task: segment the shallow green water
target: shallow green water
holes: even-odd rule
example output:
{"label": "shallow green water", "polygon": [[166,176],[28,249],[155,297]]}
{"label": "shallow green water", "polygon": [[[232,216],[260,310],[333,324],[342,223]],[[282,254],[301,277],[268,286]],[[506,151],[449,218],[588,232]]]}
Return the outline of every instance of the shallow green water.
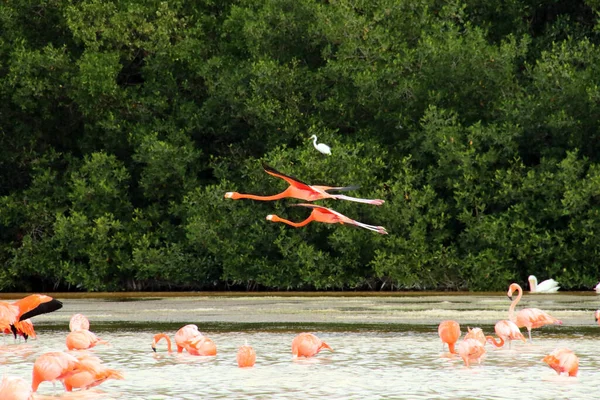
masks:
{"label": "shallow green water", "polygon": [[[0,348],[0,374],[20,376],[30,381],[33,361],[46,351],[64,350],[69,318],[77,310],[89,316],[92,331],[110,342],[110,346],[98,346],[91,351],[108,365],[125,373],[124,381],[108,381],[96,388],[84,392],[67,394],[48,383],[41,384],[38,398],[141,399],[223,399],[239,398],[262,399],[375,399],[382,398],[431,399],[498,399],[519,398],[548,399],[552,398],[585,399],[595,396],[600,378],[600,327],[594,323],[590,305],[596,297],[577,301],[568,296],[528,298],[530,307],[534,301],[561,315],[566,324],[533,330],[534,344],[514,343],[512,350],[487,347],[488,352],[481,364],[466,368],[461,360],[442,357],[443,351],[437,332],[438,314],[456,316],[465,333],[467,325],[482,327],[486,334],[492,334],[496,314],[505,319],[507,301],[481,295],[476,301],[422,298],[400,299],[296,299],[260,298],[228,300],[170,299],[136,302],[92,300],[64,300],[65,307],[54,314],[37,317],[38,340],[16,344],[8,336]],[[184,323],[196,323],[204,334],[214,340],[218,348],[217,357],[198,357],[185,354],[167,354],[165,345],[155,354],[150,349],[153,333],[165,332],[172,336]],[[304,331],[314,332],[335,350],[307,360],[292,360],[290,345],[295,334]],[[559,376],[540,360],[556,347],[570,347],[580,357],[580,372],[577,378]],[[257,351],[257,362],[254,368],[239,369],[235,360],[237,348],[247,341]],[[341,319],[349,308],[365,318]],[[384,310],[378,318],[368,319],[373,310]],[[412,315],[414,308],[423,310],[419,320]],[[281,310],[279,323],[272,321],[277,315],[273,310]],[[234,322],[239,313],[244,313],[243,322]],[[321,321],[325,313],[331,322]],[[454,307],[465,302],[469,307]]]}

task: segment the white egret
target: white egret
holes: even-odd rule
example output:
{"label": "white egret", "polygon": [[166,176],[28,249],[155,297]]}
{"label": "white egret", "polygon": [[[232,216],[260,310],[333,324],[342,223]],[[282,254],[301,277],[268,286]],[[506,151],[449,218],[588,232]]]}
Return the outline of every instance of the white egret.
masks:
{"label": "white egret", "polygon": [[317,137],[316,135],[312,135],[308,140],[313,139],[313,144],[315,148],[316,149],[323,154],[330,155],[331,155],[331,148],[327,145],[323,143],[321,143],[317,144]]}
{"label": "white egret", "polygon": [[553,279],[545,280],[538,284],[537,278],[531,274],[528,278],[531,293],[556,293],[559,289],[559,283]]}

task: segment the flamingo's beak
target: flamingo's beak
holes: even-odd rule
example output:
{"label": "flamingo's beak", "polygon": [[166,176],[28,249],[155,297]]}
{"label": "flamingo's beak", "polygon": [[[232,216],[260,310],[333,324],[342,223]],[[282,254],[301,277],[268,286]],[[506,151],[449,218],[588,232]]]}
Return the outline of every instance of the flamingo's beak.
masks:
{"label": "flamingo's beak", "polygon": [[510,298],[508,299],[512,301],[512,295],[507,295],[507,297]]}
{"label": "flamingo's beak", "polygon": [[152,346],[152,349],[155,353],[156,351],[156,347],[154,346]]}

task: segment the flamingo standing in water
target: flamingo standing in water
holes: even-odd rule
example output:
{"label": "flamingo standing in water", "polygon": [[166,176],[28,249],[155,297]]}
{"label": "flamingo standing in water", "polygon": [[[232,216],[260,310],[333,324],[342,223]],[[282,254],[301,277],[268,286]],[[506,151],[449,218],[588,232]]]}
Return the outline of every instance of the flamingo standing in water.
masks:
{"label": "flamingo standing in water", "polygon": [[558,282],[553,279],[549,279],[545,280],[538,284],[537,278],[533,275],[528,276],[528,280],[530,287],[530,293],[557,293],[560,287]]}
{"label": "flamingo standing in water", "polygon": [[483,356],[486,352],[484,345],[477,339],[469,338],[465,338],[457,347],[457,352],[464,362],[467,367],[469,368],[470,362],[475,361],[478,363],[480,363]]}
{"label": "flamingo standing in water", "polygon": [[71,332],[67,335],[66,340],[66,345],[69,350],[85,350],[94,347],[99,344],[108,344],[108,342],[101,339],[89,330],[85,329],[80,329]]}
{"label": "flamingo standing in water", "polygon": [[293,358],[302,357],[311,357],[315,355],[324,349],[333,350],[329,345],[320,339],[315,335],[311,333],[300,333],[293,339],[292,344],[292,352]]}
{"label": "flamingo standing in water", "polygon": [[90,324],[88,318],[82,314],[74,314],[71,318],[69,324],[69,328],[71,332],[78,330],[89,330],[90,326]]}
{"label": "flamingo standing in water", "polygon": [[[176,333],[176,343],[179,353],[183,352],[184,348],[190,355],[203,356],[213,356],[217,354],[217,349],[215,343],[209,338],[203,335],[199,332],[194,336],[184,337],[184,335],[193,332],[193,329],[181,331],[181,328],[178,332],[179,334],[179,338]],[[159,333],[154,336],[152,346],[153,351],[156,352],[156,345],[164,338],[167,342],[168,350],[169,354],[172,351],[171,340],[165,333]]]}
{"label": "flamingo standing in water", "polygon": [[7,400],[34,400],[33,392],[29,384],[23,379],[19,377],[14,377],[4,376],[0,383],[0,399]]}
{"label": "flamingo standing in water", "polygon": [[525,338],[520,331],[518,326],[513,322],[509,320],[500,320],[495,325],[495,332],[499,339],[498,341],[492,336],[486,336],[486,340],[490,343],[497,347],[503,347],[508,340],[510,350],[511,346],[512,340],[523,340],[521,341],[526,342]]}
{"label": "flamingo standing in water", "polygon": [[[514,322],[515,322],[518,327],[526,327],[528,331],[530,343],[532,341],[531,334],[531,329],[537,328],[549,324],[561,324],[563,322],[551,316],[547,313],[537,308],[528,308],[522,309],[515,315],[515,309],[516,305],[521,299],[523,292],[521,286],[516,283],[512,283],[509,287],[507,294],[512,301],[509,310],[509,319]],[[512,295],[515,290],[519,293],[513,301]]]}
{"label": "flamingo standing in water", "polygon": [[576,376],[578,372],[579,362],[578,358],[570,349],[566,348],[557,348],[552,352],[544,357],[542,361],[546,363],[560,375],[563,373],[567,373],[569,377],[570,376]]}
{"label": "flamingo standing in water", "polygon": [[243,194],[236,192],[228,192],[223,196],[234,200],[241,199],[249,199],[263,201],[279,200],[285,198],[294,198],[306,201],[312,201],[324,199],[330,199],[343,200],[376,205],[382,205],[385,200],[375,199],[365,199],[330,193],[330,191],[346,191],[358,188],[354,186],[346,187],[333,187],[327,186],[309,185],[297,179],[279,172],[266,164],[263,163],[263,167],[266,172],[271,175],[285,180],[290,186],[285,191],[275,195],[263,196],[248,194]]}
{"label": "flamingo standing in water", "polygon": [[120,380],[124,379],[123,374],[117,370],[106,367],[98,357],[91,356],[88,354],[77,354],[76,357],[84,369],[69,376],[62,381],[66,391],[70,392],[73,389],[88,389],[98,385],[109,379],[116,379]]}
{"label": "flamingo standing in water", "polygon": [[[183,352],[185,343],[199,336],[202,336],[198,328],[195,324],[189,324],[182,327],[176,332],[175,337],[175,341],[178,353]],[[152,345],[152,349],[156,352],[156,346],[159,341],[163,339],[167,340],[168,347],[168,351],[171,352],[171,341],[169,337],[164,333],[160,333],[155,335]]]}
{"label": "flamingo standing in water", "polygon": [[461,335],[460,326],[458,322],[451,320],[447,320],[441,322],[438,327],[438,333],[443,343],[447,344],[449,348],[449,352],[452,354],[457,354],[455,348],[455,344],[458,340]]}
{"label": "flamingo standing in water", "polygon": [[64,383],[65,379],[74,374],[88,368],[82,365],[78,359],[72,355],[64,352],[49,352],[41,355],[36,359],[33,366],[32,383],[31,388],[33,392],[37,391],[40,384],[45,381],[54,382],[58,380]]}
{"label": "flamingo standing in water", "polygon": [[239,347],[236,357],[237,363],[240,368],[250,367],[254,366],[256,359],[256,353],[252,346],[246,344]]}
{"label": "flamingo standing in water", "polygon": [[350,224],[382,234],[387,234],[386,229],[382,226],[375,226],[362,223],[349,218],[342,214],[331,209],[324,207],[311,204],[300,203],[291,205],[293,206],[299,206],[312,208],[313,210],[307,219],[298,223],[287,220],[275,215],[268,215],[266,219],[273,222],[281,222],[297,228],[304,226],[313,221],[332,224],[338,223],[343,224]]}
{"label": "flamingo standing in water", "polygon": [[17,324],[38,315],[51,312],[62,308],[61,302],[49,296],[41,294],[33,294],[11,303],[0,301],[0,332],[5,332],[8,330],[14,334],[15,338],[19,334],[23,336],[32,334],[35,335],[31,321],[21,324]]}
{"label": "flamingo standing in water", "polygon": [[474,328],[468,328],[468,331],[464,338],[465,340],[468,339],[474,339],[478,341],[483,345],[485,345],[486,341],[486,337],[483,332],[481,328],[476,327]]}

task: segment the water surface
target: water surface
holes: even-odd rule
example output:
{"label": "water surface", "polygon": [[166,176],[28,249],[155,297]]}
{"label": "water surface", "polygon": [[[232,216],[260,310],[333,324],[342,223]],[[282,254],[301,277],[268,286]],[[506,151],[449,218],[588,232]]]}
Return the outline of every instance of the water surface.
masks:
{"label": "water surface", "polygon": [[[431,296],[360,298],[241,297],[221,298],[162,298],[136,302],[119,300],[85,299],[66,299],[64,308],[55,313],[34,318],[39,339],[17,345],[8,337],[0,347],[0,373],[23,377],[30,382],[33,361],[46,351],[64,350],[70,314],[81,311],[90,317],[92,331],[110,342],[110,346],[98,346],[91,351],[109,366],[125,373],[124,381],[108,381],[90,391],[68,394],[46,382],[41,385],[38,398],[145,399],[307,399],[311,398],[346,399],[404,398],[409,399],[502,399],[528,397],[534,399],[565,398],[578,400],[595,396],[600,378],[600,327],[594,323],[592,310],[596,297],[573,295],[526,298],[527,305],[543,308],[565,320],[564,326],[543,328],[533,331],[533,344],[514,343],[511,350],[487,347],[488,352],[481,364],[466,368],[461,360],[443,357],[442,345],[437,334],[437,323],[447,315],[460,322],[464,333],[467,326],[481,326],[487,334],[492,334],[494,320],[506,317],[507,298],[494,295],[438,297]],[[149,347],[154,333],[165,332],[172,336],[183,323],[196,323],[218,346],[217,357],[200,357],[167,352],[162,341],[156,354]],[[562,345],[571,348],[580,357],[580,372],[577,378],[559,376],[541,361],[545,354]],[[293,360],[290,347],[293,336],[302,331],[314,332],[334,349],[333,353],[323,351],[316,358]],[[237,348],[247,341],[257,351],[257,362],[254,368],[239,369],[235,360]],[[321,321],[325,314],[330,321]]]}

